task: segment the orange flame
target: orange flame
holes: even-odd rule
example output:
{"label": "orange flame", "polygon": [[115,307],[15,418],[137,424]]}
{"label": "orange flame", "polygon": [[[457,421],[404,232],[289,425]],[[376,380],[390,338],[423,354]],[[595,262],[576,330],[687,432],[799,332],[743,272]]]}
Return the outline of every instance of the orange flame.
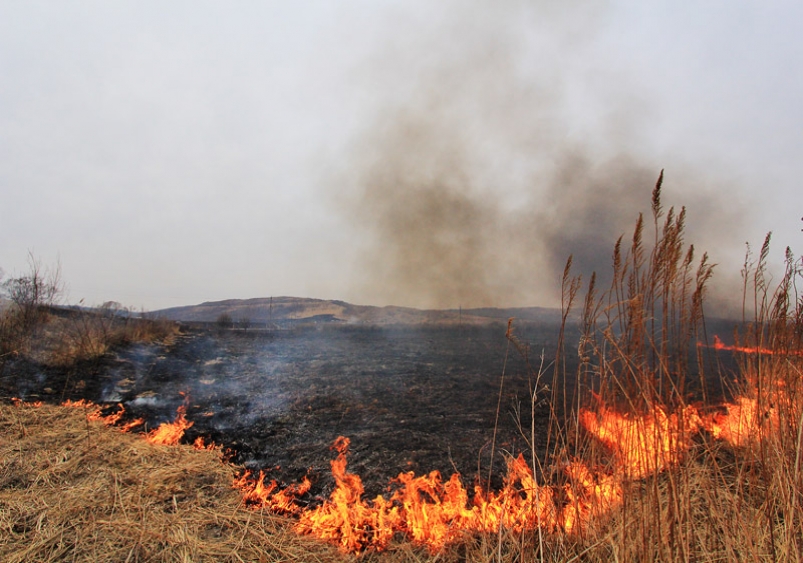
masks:
{"label": "orange flame", "polygon": [[116,426],[121,432],[129,432],[131,429],[144,423],[144,419],[140,418],[135,419],[123,424],[119,424],[126,411],[124,407],[121,403],[118,403],[119,410],[106,416],[100,415],[98,419],[108,426]]}
{"label": "orange flame", "polygon": [[264,472],[260,471],[258,478],[251,480],[251,473],[247,470],[242,476],[234,480],[233,486],[242,491],[244,501],[248,504],[258,508],[265,508],[279,513],[294,514],[300,511],[294,500],[306,494],[311,487],[311,483],[307,477],[303,478],[301,483],[289,486],[281,490],[274,479],[266,486],[264,479]]}
{"label": "orange flame", "polygon": [[690,445],[690,438],[702,427],[702,421],[696,409],[688,405],[682,412],[668,415],[662,407],[655,407],[651,413],[635,417],[621,414],[602,407],[597,414],[585,409],[580,409],[579,420],[583,427],[614,452],[617,463],[617,470],[622,472],[628,479],[640,479],[677,464]]}
{"label": "orange flame", "polygon": [[61,405],[65,407],[78,408],[92,408],[96,406],[93,402],[85,399],[81,399],[76,401],[70,400],[69,399],[62,402]]}
{"label": "orange flame", "polygon": [[[333,447],[339,454],[330,464],[336,485],[329,499],[322,506],[301,512],[295,528],[299,533],[312,535],[336,545],[344,552],[354,552],[366,549],[384,550],[396,533],[406,534],[414,543],[425,546],[434,554],[469,533],[495,532],[503,528],[519,533],[528,530],[577,532],[623,505],[623,480],[640,478],[673,465],[688,445],[689,436],[699,428],[700,422],[696,410],[688,408],[679,415],[669,415],[657,408],[655,414],[632,419],[604,408],[599,415],[583,410],[584,424],[591,433],[615,451],[618,465],[614,474],[596,473],[579,461],[571,463],[565,470],[569,482],[562,488],[567,502],[559,507],[554,488],[538,484],[522,455],[509,460],[504,485],[499,492],[486,491],[476,485],[472,501],[457,473],[444,483],[438,471],[417,478],[412,472],[400,474],[394,481],[399,486],[389,500],[379,495],[371,503],[363,500],[363,486],[360,476],[346,472],[349,439],[339,436]],[[261,495],[275,496],[275,481]],[[245,491],[248,499],[256,494],[253,488]],[[256,485],[263,483],[261,474]],[[283,507],[282,512],[294,512]]]}
{"label": "orange flame", "polygon": [[138,418],[123,424],[119,425],[118,428],[121,432],[130,432],[134,428],[143,424],[146,421],[142,418]]}
{"label": "orange flame", "polygon": [[[732,351],[749,354],[759,354],[770,355],[777,354],[778,352],[769,348],[757,347],[751,347],[731,345],[725,345],[716,334],[714,337],[714,344],[710,346],[716,350]],[[704,346],[706,345],[698,341],[698,346]]]}
{"label": "orange flame", "polygon": [[145,439],[150,443],[156,445],[177,445],[183,436],[185,431],[192,426],[194,423],[186,419],[186,403],[177,408],[177,415],[174,421],[169,423],[163,423],[158,427],[145,435]]}
{"label": "orange flame", "polygon": [[86,416],[89,421],[100,421],[109,426],[116,426],[121,432],[128,432],[133,428],[144,423],[144,419],[140,418],[130,421],[124,424],[118,425],[126,411],[124,406],[118,402],[119,411],[106,415],[102,415],[102,408],[91,401],[85,399],[81,399],[77,401],[67,400],[61,403],[64,407],[92,409]]}
{"label": "orange flame", "polygon": [[568,533],[584,529],[594,520],[598,520],[622,505],[623,495],[623,488],[620,480],[617,476],[604,474],[594,475],[585,464],[575,461],[569,465],[566,471],[570,481],[564,488],[568,501],[561,515],[561,527]]}
{"label": "orange flame", "polygon": [[[338,451],[338,457],[330,463],[336,486],[329,499],[322,506],[302,512],[295,528],[299,533],[312,535],[335,544],[343,551],[352,552],[370,548],[383,551],[398,531],[435,553],[469,533],[494,532],[504,528],[519,532],[539,528],[553,532],[559,524],[572,521],[568,526],[576,529],[576,519],[565,512],[570,509],[577,512],[579,503],[559,511],[551,488],[538,485],[530,468],[522,456],[509,460],[504,487],[498,492],[487,492],[477,485],[472,502],[457,473],[444,483],[439,472],[435,471],[425,476],[416,477],[412,472],[402,473],[394,480],[399,487],[388,500],[378,495],[371,503],[362,500],[363,488],[360,476],[346,472],[348,439],[340,436],[332,447]],[[620,490],[602,481],[598,483],[582,483],[575,498],[602,508],[594,514],[613,509],[621,496]],[[605,502],[596,502],[593,498],[610,499]]]}
{"label": "orange flame", "polygon": [[13,406],[18,407],[32,407],[37,408],[42,406],[42,401],[26,402],[21,399],[17,397],[12,397],[10,400]]}
{"label": "orange flame", "polygon": [[[471,501],[457,473],[444,483],[438,471],[417,478],[412,472],[400,474],[394,481],[399,486],[388,501],[380,495],[370,503],[363,500],[363,487],[360,476],[346,472],[349,439],[339,436],[333,447],[339,454],[330,464],[336,485],[329,499],[319,507],[301,512],[296,530],[338,545],[342,551],[353,552],[369,548],[379,550],[385,549],[396,532],[402,533],[434,553],[468,533],[493,532],[503,528],[516,532],[539,529],[549,532],[561,530],[567,533],[577,532],[620,507],[623,501],[623,483],[627,480],[639,479],[676,465],[691,445],[691,438],[704,424],[695,407],[687,407],[678,413],[669,414],[658,406],[650,413],[639,416],[629,416],[601,407],[597,413],[582,409],[579,420],[589,433],[613,451],[615,464],[613,473],[595,472],[577,460],[564,470],[569,481],[562,489],[567,502],[561,505],[557,502],[554,488],[538,484],[522,455],[509,461],[503,488],[497,492],[486,491],[477,485]],[[275,495],[274,481],[268,488],[268,495]]]}
{"label": "orange flame", "polygon": [[369,537],[369,529],[376,529],[381,522],[386,524],[392,513],[389,506],[377,506],[377,510],[372,510],[361,498],[364,491],[360,476],[346,472],[347,461],[346,456],[350,440],[342,436],[337,438],[332,448],[339,452],[337,458],[331,462],[332,473],[335,479],[336,486],[329,500],[322,505],[312,510],[303,512],[295,528],[300,533],[312,534],[321,539],[335,543],[344,551],[357,551],[369,545],[382,549],[390,538],[380,533]]}
{"label": "orange flame", "polygon": [[202,436],[198,436],[193,443],[193,448],[197,450],[201,450],[212,451],[219,447],[213,442],[207,444]]}
{"label": "orange flame", "polygon": [[742,397],[737,397],[734,403],[725,403],[726,412],[718,412],[705,419],[705,426],[714,438],[721,439],[736,447],[743,447],[756,444],[767,432],[776,432],[781,427],[777,408],[771,404],[760,410],[757,399]]}

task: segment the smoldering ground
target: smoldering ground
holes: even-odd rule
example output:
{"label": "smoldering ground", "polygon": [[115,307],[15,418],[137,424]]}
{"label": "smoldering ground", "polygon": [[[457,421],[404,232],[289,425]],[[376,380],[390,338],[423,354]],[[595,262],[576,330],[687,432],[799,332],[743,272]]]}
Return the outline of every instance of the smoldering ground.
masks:
{"label": "smoldering ground", "polygon": [[[478,3],[453,7],[448,22],[408,41],[393,38],[393,49],[379,49],[371,72],[379,75],[373,93],[384,98],[372,126],[362,131],[341,167],[339,209],[362,239],[354,280],[354,295],[363,302],[431,307],[542,305],[559,304],[560,279],[568,256],[573,255],[574,272],[587,279],[595,271],[603,288],[610,277],[612,249],[619,235],[629,236],[641,211],[650,226],[650,195],[662,168],[667,168],[663,194],[664,208],[687,206],[687,242],[696,245],[698,259],[707,250],[715,262],[738,255],[744,239],[737,234],[744,210],[735,197],[733,180],[715,170],[694,170],[679,160],[647,157],[638,150],[638,132],[649,129],[649,100],[641,100],[624,79],[619,91],[606,82],[604,121],[587,125],[602,134],[585,134],[582,99],[577,99],[576,84],[569,84],[563,69],[581,64],[586,46],[581,30],[593,33],[593,18],[568,18],[564,12],[533,15],[524,3],[512,2],[492,11]],[[734,274],[720,268],[717,274],[720,290],[713,298],[720,306],[732,300]],[[583,93],[589,103],[600,103],[591,91]]]}

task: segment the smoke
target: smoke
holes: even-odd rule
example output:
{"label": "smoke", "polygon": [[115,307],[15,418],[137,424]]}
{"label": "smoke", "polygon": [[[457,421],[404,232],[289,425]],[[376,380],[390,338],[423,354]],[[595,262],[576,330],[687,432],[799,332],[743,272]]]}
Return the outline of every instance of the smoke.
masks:
{"label": "smoke", "polygon": [[[568,255],[574,255],[574,272],[588,278],[594,270],[604,283],[611,268],[612,249],[617,237],[631,232],[639,213],[649,209],[650,195],[661,168],[668,167],[664,202],[689,207],[689,239],[719,247],[730,244],[720,236],[741,212],[735,204],[719,201],[715,192],[698,189],[702,180],[716,186],[718,182],[689,169],[681,162],[662,163],[638,150],[639,135],[648,128],[649,111],[626,111],[636,97],[622,79],[622,95],[612,95],[610,80],[606,85],[604,120],[586,111],[587,106],[601,103],[576,83],[593,34],[594,18],[567,18],[565,12],[531,13],[532,4],[511,2],[492,13],[475,3],[468,8],[453,6],[452,17],[405,42],[394,36],[392,51],[380,49],[376,65],[371,67],[374,94],[382,100],[371,127],[362,133],[345,162],[345,189],[340,208],[359,232],[362,242],[354,280],[354,294],[357,301],[423,307],[554,305],[558,302],[561,275]],[[694,207],[706,212],[702,224],[694,224]]]}

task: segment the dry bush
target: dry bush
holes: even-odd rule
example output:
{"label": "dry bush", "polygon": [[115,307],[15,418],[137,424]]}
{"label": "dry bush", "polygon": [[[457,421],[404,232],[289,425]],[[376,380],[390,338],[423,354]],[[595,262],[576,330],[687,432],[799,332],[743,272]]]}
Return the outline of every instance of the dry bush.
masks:
{"label": "dry bush", "polygon": [[10,308],[0,312],[0,374],[1,374],[7,361],[20,353],[24,352],[28,339],[28,335],[25,329],[23,321],[16,309]]}
{"label": "dry bush", "polygon": [[14,314],[18,317],[18,321],[26,332],[32,332],[47,316],[47,309],[57,303],[61,298],[63,291],[60,265],[50,268],[43,267],[40,261],[30,252],[28,261],[29,269],[25,274],[5,280],[2,284],[2,293],[12,302]]}
{"label": "dry bush", "polygon": [[151,319],[131,316],[127,311],[113,310],[102,308],[100,310],[74,311],[51,332],[50,352],[46,356],[45,363],[66,367],[80,362],[97,361],[114,349],[137,342],[144,343],[158,342],[170,344],[178,332],[178,324],[162,319]]}
{"label": "dry bush", "polygon": [[38,337],[40,328],[49,321],[48,309],[60,299],[63,289],[59,265],[52,269],[43,267],[38,259],[29,253],[29,271],[25,274],[7,279],[0,284],[0,297],[7,298],[7,306],[0,308],[0,374],[2,373],[8,360],[29,350],[32,340]]}

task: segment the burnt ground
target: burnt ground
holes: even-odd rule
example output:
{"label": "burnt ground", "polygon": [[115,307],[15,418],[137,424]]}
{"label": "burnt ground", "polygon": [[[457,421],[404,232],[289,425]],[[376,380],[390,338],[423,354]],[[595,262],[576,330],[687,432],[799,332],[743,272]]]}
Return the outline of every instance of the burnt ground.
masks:
{"label": "burnt ground", "polygon": [[[351,438],[349,469],[362,476],[369,497],[381,493],[401,470],[422,474],[438,469],[445,477],[457,471],[468,485],[488,472],[492,439],[499,409],[494,460],[494,484],[498,486],[504,469],[504,456],[528,450],[517,424],[529,429],[532,372],[520,354],[507,344],[505,323],[478,326],[426,325],[369,326],[332,323],[289,325],[273,330],[219,330],[209,326],[186,326],[172,346],[132,345],[101,361],[58,370],[23,362],[8,364],[0,377],[0,397],[53,402],[83,398],[104,404],[123,403],[130,417],[145,417],[148,429],[174,419],[176,411],[188,395],[187,418],[194,423],[185,436],[190,442],[200,435],[233,450],[234,461],[254,470],[265,469],[280,482],[291,483],[308,473],[315,483],[313,494],[325,494],[332,485],[328,462],[336,455],[328,449],[339,435]],[[547,359],[554,358],[558,327],[550,324],[519,323],[515,333],[536,358],[543,350]],[[544,403],[535,411],[537,449],[545,446],[549,407]],[[505,374],[500,403],[500,379]],[[566,365],[571,374],[577,365]]]}
{"label": "burnt ground", "polygon": [[[292,326],[274,330],[222,330],[187,326],[172,346],[136,345],[118,351],[114,357],[64,373],[31,365],[7,367],[0,381],[1,395],[54,402],[82,397],[101,403],[123,403],[130,415],[146,417],[149,428],[173,419],[185,393],[190,397],[186,417],[195,423],[185,436],[189,441],[200,435],[234,450],[234,460],[252,469],[271,469],[270,476],[289,483],[310,472],[319,492],[330,486],[329,461],[336,455],[328,449],[338,435],[351,438],[349,469],[361,475],[369,495],[379,494],[400,471],[423,473],[439,469],[446,477],[457,470],[471,484],[481,464],[482,475],[487,475],[503,368],[505,372],[496,442],[495,471],[497,481],[504,467],[503,452],[516,455],[528,447],[518,431],[516,419],[529,428],[531,375],[522,356],[508,345],[504,323],[478,326],[360,326],[328,323]],[[537,356],[543,349],[548,358],[554,358],[557,326],[519,325],[517,335]],[[536,425],[545,431],[549,407],[541,406],[536,413]]]}

